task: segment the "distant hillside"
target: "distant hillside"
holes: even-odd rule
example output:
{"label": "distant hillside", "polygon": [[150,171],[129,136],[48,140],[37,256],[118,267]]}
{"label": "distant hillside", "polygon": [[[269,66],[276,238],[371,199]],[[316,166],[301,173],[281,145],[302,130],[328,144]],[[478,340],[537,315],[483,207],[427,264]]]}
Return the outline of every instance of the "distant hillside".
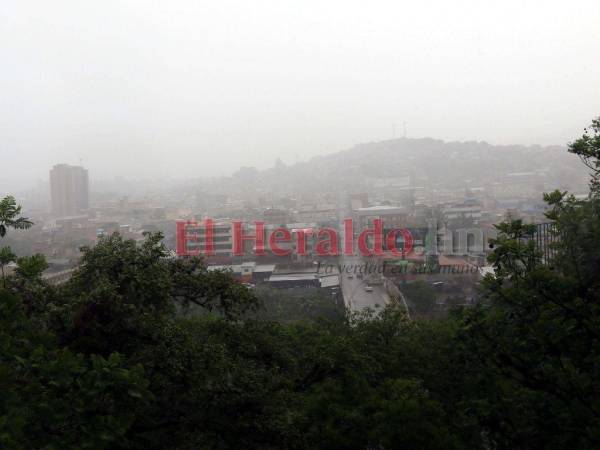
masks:
{"label": "distant hillside", "polygon": [[361,144],[347,150],[314,158],[308,161],[287,166],[282,165],[262,171],[250,168],[241,169],[234,176],[223,180],[226,187],[234,185],[267,190],[277,189],[281,192],[309,192],[315,190],[329,190],[342,188],[357,191],[370,179],[409,176],[412,184],[440,188],[457,188],[465,186],[475,186],[504,181],[508,174],[535,172],[552,188],[565,188],[571,190],[585,189],[587,178],[586,170],[577,157],[568,153],[564,146],[524,146],[516,145],[496,146],[483,142],[447,142],[430,138],[414,139],[402,138]]}

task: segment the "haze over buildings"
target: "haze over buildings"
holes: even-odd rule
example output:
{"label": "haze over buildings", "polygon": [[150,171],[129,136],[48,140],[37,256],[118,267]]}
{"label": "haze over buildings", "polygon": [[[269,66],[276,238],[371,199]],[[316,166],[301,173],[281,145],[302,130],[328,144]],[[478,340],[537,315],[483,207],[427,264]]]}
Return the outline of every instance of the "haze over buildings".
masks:
{"label": "haze over buildings", "polygon": [[26,0],[0,3],[0,154],[10,156],[11,170],[0,179],[1,192],[29,186],[47,177],[47,169],[58,161],[85,164],[99,180],[121,175],[134,180],[229,175],[241,166],[272,167],[278,156],[287,164],[366,142],[402,137],[406,121],[408,137],[430,137],[448,140],[486,140],[493,144],[564,144],[578,134],[600,108],[600,3],[595,0],[524,2],[431,1],[425,2],[283,1],[155,2],[110,0],[96,3],[69,1],[50,2]]}
{"label": "haze over buildings", "polygon": [[101,0],[0,0],[0,449],[93,448],[294,450],[349,449],[600,449],[600,74],[600,0],[491,1],[303,0]]}

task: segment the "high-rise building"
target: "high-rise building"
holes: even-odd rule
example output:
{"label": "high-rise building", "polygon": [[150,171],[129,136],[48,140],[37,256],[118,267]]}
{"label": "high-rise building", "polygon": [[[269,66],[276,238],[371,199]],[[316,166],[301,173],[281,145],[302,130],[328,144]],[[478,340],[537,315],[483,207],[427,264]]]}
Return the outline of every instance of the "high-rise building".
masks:
{"label": "high-rise building", "polygon": [[65,164],[57,164],[50,170],[50,179],[52,210],[53,214],[57,216],[63,216],[76,215],[89,208],[89,184],[88,171],[80,166],[73,166]]}

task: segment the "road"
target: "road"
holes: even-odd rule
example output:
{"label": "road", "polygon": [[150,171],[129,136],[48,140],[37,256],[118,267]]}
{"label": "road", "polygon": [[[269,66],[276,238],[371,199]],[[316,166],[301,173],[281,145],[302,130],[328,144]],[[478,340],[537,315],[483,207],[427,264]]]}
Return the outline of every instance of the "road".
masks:
{"label": "road", "polygon": [[[340,275],[342,291],[346,307],[353,312],[359,312],[365,308],[369,308],[376,310],[383,307],[388,304],[390,298],[382,285],[378,285],[372,286],[372,292],[368,292],[364,289],[367,285],[364,280],[366,278],[361,279],[354,274],[352,278],[349,278],[349,275],[344,272]],[[352,257],[343,255],[340,259],[340,267],[356,267],[357,273],[363,262],[361,258],[356,256]]]}
{"label": "road", "polygon": [[[344,267],[356,268],[356,273],[364,263],[362,256],[350,256],[342,255],[339,257],[340,273],[340,280],[342,292],[345,304],[348,310],[352,312],[359,312],[364,309],[369,308],[374,310],[381,309],[390,302],[390,298],[385,289],[382,285],[376,285],[372,286],[373,290],[369,293],[364,289],[367,285],[365,281],[366,277],[361,279],[354,273],[352,278],[349,278],[349,274],[344,270]],[[348,195],[344,193],[340,193],[340,197],[338,201],[338,209],[337,213],[340,233],[341,237],[340,248],[342,252],[345,247],[344,225],[343,220],[353,216]],[[356,247],[355,254],[358,255]]]}

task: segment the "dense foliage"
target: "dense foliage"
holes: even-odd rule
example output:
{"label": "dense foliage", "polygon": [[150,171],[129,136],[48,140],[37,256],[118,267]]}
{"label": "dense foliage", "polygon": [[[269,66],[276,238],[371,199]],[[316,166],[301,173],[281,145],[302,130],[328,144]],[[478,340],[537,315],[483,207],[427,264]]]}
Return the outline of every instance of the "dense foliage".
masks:
{"label": "dense foliage", "polygon": [[[491,256],[497,276],[487,276],[482,285],[485,300],[474,308],[454,310],[447,319],[410,321],[393,305],[377,315],[344,316],[323,307],[324,298],[313,297],[297,307],[278,299],[275,291],[261,293],[269,304],[263,310],[254,292],[233,281],[229,273],[207,271],[199,260],[169,260],[158,235],[149,235],[141,245],[114,235],[85,250],[81,266],[69,282],[59,287],[47,286],[40,276],[45,267],[42,257],[20,258],[18,271],[0,289],[0,447],[12,449],[114,448],[135,449],[460,449],[579,449],[600,448],[600,202],[596,171],[588,200],[579,200],[558,191],[546,196],[559,238],[552,260],[543,260],[531,237],[535,229],[518,221],[499,225],[500,234]],[[600,154],[599,123],[594,121],[596,134],[582,138],[570,147],[594,168]],[[16,258],[6,249],[2,261]],[[322,310],[329,320],[315,320]]]}

